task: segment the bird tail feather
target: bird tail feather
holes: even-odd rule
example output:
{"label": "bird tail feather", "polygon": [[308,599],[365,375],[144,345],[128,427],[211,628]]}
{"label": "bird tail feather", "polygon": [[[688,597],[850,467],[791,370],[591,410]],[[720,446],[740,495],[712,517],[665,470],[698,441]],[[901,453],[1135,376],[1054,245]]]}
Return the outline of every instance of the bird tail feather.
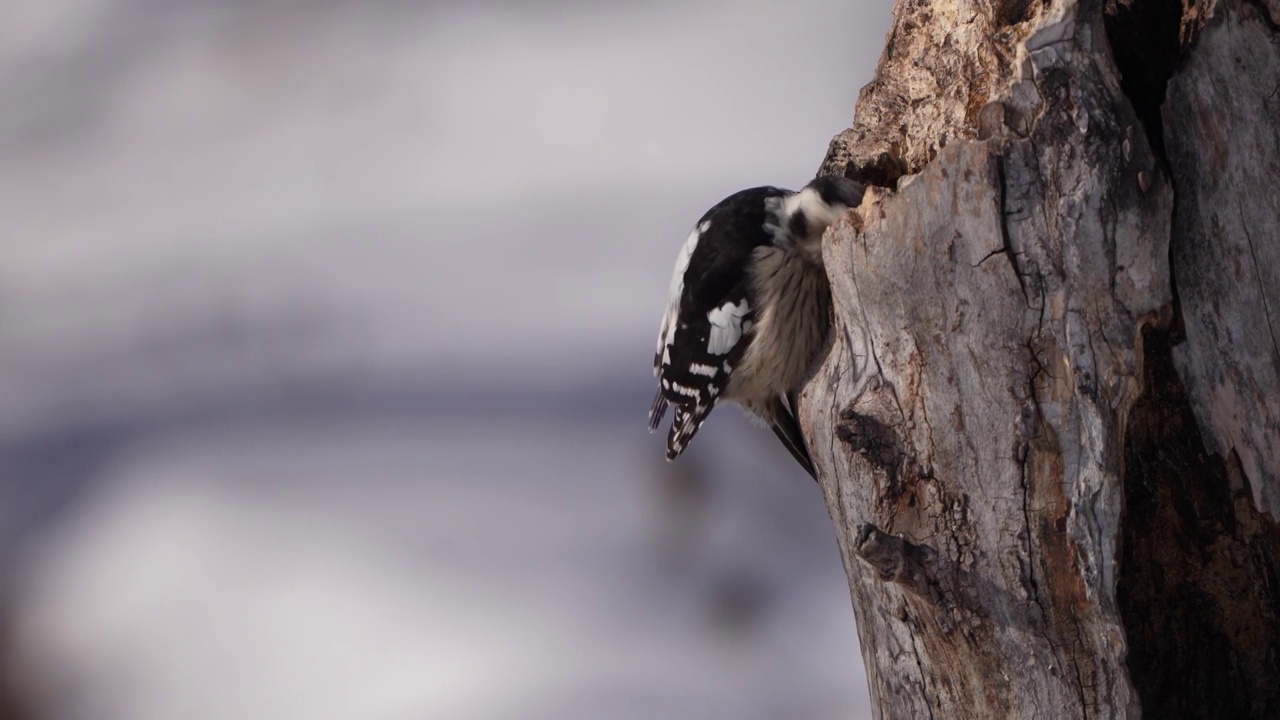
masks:
{"label": "bird tail feather", "polygon": [[770,427],[792,456],[813,479],[817,481],[816,471],[811,457],[806,447],[800,427],[792,411],[795,406],[795,397],[789,397],[790,407],[779,398],[774,399],[770,407]]}

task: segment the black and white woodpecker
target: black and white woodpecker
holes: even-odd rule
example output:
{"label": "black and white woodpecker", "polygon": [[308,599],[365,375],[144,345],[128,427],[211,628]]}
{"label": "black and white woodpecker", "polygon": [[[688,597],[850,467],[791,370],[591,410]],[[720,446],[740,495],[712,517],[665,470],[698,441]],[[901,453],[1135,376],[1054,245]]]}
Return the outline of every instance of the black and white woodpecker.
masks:
{"label": "black and white woodpecker", "polygon": [[794,413],[796,393],[826,343],[831,307],[830,290],[822,260],[821,239],[826,229],[849,208],[859,205],[866,186],[847,178],[826,175],[815,179],[798,192],[772,187],[757,187],[732,194],[704,213],[677,256],[653,365],[660,386],[649,413],[649,429],[656,432],[669,404],[676,406],[667,444],[667,459],[674,460],[687,446],[718,401],[731,400],[768,425],[807,472],[817,478]]}

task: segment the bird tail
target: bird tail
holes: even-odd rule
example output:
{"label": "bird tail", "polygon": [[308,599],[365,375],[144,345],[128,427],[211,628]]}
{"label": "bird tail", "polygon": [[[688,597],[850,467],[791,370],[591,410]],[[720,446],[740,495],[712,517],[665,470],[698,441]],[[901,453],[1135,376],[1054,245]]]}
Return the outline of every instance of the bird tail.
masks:
{"label": "bird tail", "polygon": [[667,409],[668,401],[661,389],[659,389],[651,405],[648,418],[649,428],[650,432],[656,432],[661,421]]}
{"label": "bird tail", "polygon": [[699,429],[710,409],[695,405],[687,408],[677,404],[673,421],[668,437],[667,460],[673,460],[682,453]]}
{"label": "bird tail", "polygon": [[792,411],[795,405],[793,396],[790,408],[782,401],[781,397],[775,397],[769,406],[769,421],[770,427],[792,456],[811,477],[817,482],[816,471],[804,441],[799,424]]}

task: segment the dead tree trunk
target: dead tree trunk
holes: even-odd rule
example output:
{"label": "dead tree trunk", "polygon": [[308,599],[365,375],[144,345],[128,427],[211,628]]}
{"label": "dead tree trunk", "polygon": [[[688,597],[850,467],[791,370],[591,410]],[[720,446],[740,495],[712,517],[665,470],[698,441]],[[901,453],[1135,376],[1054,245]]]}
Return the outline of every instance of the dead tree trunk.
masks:
{"label": "dead tree trunk", "polygon": [[829,234],[825,250],[836,309],[834,348],[801,397],[800,409],[847,569],[876,716],[893,718],[1280,717],[1280,122],[1280,3],[1275,0],[1112,0],[899,0],[877,76],[861,93],[853,127],[836,138],[823,168],[884,186]]}

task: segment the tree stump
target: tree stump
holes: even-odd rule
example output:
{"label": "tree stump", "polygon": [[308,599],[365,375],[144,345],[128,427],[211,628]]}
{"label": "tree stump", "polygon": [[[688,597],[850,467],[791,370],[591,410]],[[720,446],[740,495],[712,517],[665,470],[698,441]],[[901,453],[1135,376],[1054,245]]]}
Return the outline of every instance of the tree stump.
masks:
{"label": "tree stump", "polygon": [[1280,718],[1280,183],[1280,3],[1225,0],[1192,6],[1161,0],[1103,3],[1068,0],[899,0],[876,77],[860,94],[854,125],[835,139],[821,172],[847,174],[880,186],[827,234],[824,252],[836,308],[832,350],[801,395],[799,410],[846,565],[876,716],[884,718]]}

